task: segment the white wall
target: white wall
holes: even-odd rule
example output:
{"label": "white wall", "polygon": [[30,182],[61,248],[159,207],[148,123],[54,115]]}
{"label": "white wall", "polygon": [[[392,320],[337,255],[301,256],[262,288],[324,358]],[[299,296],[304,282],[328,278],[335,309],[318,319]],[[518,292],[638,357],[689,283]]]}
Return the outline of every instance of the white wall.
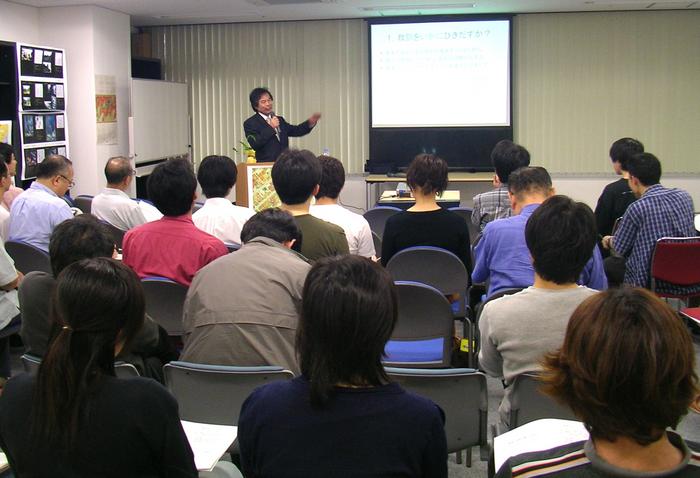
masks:
{"label": "white wall", "polygon": [[[130,20],[128,15],[93,6],[36,8],[22,6],[0,0],[0,17],[2,21],[0,39],[66,49],[67,106],[67,133],[70,149],[69,156],[74,166],[76,187],[71,191],[73,195],[84,194],[96,194],[105,184],[103,169],[108,158],[119,154],[128,155],[128,136],[127,119],[129,112],[130,46]],[[97,145],[95,102],[95,75],[112,75],[116,80],[118,145]]]}
{"label": "white wall", "polygon": [[4,0],[0,0],[0,19],[2,19],[2,25],[0,31],[0,40],[15,42],[23,42],[33,44],[39,43],[39,13],[37,8],[11,3]]}

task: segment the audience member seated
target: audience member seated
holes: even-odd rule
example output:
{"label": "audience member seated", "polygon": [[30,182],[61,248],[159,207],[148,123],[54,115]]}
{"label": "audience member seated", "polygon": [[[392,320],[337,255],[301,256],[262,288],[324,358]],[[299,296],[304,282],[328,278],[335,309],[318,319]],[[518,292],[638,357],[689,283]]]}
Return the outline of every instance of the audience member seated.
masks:
{"label": "audience member seated", "polygon": [[602,236],[611,235],[616,220],[623,216],[629,205],[636,199],[628,184],[627,162],[634,155],[645,151],[643,144],[634,138],[621,138],[612,144],[609,154],[615,174],[623,176],[621,178],[605,187],[598,200],[595,211],[598,234]]}
{"label": "audience member seated", "polygon": [[433,154],[420,154],[414,158],[407,171],[407,183],[415,199],[415,204],[406,211],[394,215],[387,220],[382,240],[381,262],[385,266],[398,251],[415,246],[433,246],[448,250],[461,259],[468,271],[471,271],[470,239],[467,225],[464,220],[456,214],[440,207],[435,198],[446,189],[448,182],[448,168],[445,161]]}
{"label": "audience member seated", "polygon": [[495,189],[479,194],[473,198],[472,222],[481,232],[487,223],[497,219],[510,217],[512,213],[508,193],[508,179],[511,173],[521,167],[530,166],[530,154],[523,146],[516,144],[509,140],[500,140],[491,152],[491,160],[495,170],[493,185]]}
{"label": "audience member seated", "polygon": [[[485,228],[481,239],[475,247],[475,265],[472,279],[474,283],[488,282],[487,298],[504,289],[529,287],[534,283],[534,271],[524,232],[529,218],[546,199],[554,194],[551,179],[547,171],[541,167],[525,167],[517,170],[509,176],[509,196],[514,216],[489,223]],[[583,269],[578,283],[600,291],[608,287],[601,254],[596,246],[592,256],[587,252],[590,259]],[[552,231],[546,231],[551,234],[562,227],[555,224]]]}
{"label": "audience member seated", "polygon": [[144,321],[144,296],[137,276],[127,267],[111,259],[95,258],[71,264],[58,276],[52,317],[57,331],[36,375],[21,374],[8,381],[0,399],[0,443],[16,476],[160,476],[197,477],[193,455],[179,420],[177,402],[165,388],[153,380],[142,378],[116,379],[114,368],[115,353],[129,347]]}
{"label": "audience member seated", "polygon": [[339,196],[345,182],[345,173],[342,163],[334,157],[323,155],[318,157],[322,167],[322,174],[318,192],[315,196],[316,200],[315,204],[310,207],[310,213],[314,216],[337,225],[344,230],[348,244],[350,254],[359,255],[365,257],[375,257],[375,249],[371,231],[368,221],[361,215],[353,212],[339,204]]}
{"label": "audience member seated", "polygon": [[28,243],[48,253],[49,241],[53,229],[62,222],[74,216],[67,202],[62,199],[70,187],[74,186],[72,162],[65,157],[60,155],[49,155],[37,167],[37,178],[27,190],[14,199],[10,212],[10,219],[9,240]]}
{"label": "audience member seated", "polygon": [[587,205],[575,202],[565,196],[552,196],[531,214],[525,228],[525,239],[534,268],[534,285],[518,293],[493,300],[485,305],[480,316],[481,348],[479,355],[479,366],[491,376],[504,379],[507,388],[499,410],[502,422],[507,426],[510,409],[510,385],[518,374],[539,370],[542,355],[560,346],[571,314],[578,305],[597,291],[575,284],[596,246],[597,235],[594,214]]}
{"label": "audience member seated", "polygon": [[246,221],[255,214],[255,210],[234,205],[226,198],[230,193],[237,180],[237,171],[235,163],[227,156],[207,156],[202,160],[197,173],[197,178],[204,194],[207,199],[203,206],[192,215],[193,222],[198,228],[216,237],[226,243],[233,244],[241,244],[241,230]]}
{"label": "audience member seated", "polygon": [[390,383],[381,363],[384,348],[396,323],[396,294],[389,273],[368,259],[350,255],[319,260],[309,272],[304,286],[302,308],[296,345],[303,375],[290,381],[278,381],[257,389],[242,405],[238,432],[242,469],[245,476],[269,477],[330,476],[366,477],[370,476],[447,477],[447,455],[443,413],[433,402],[405,391],[396,383]]}
{"label": "audience member seated", "polygon": [[186,159],[172,159],[158,165],[148,178],[147,187],[149,197],[164,216],[162,219],[144,224],[128,231],[123,238],[123,262],[128,265],[142,278],[152,276],[165,277],[186,286],[190,285],[192,279],[198,270],[215,259],[229,253],[222,241],[196,227],[192,221],[191,210],[195,199],[197,182],[190,164]]}
{"label": "audience member seated", "polygon": [[[22,321],[20,334],[26,348],[26,352],[42,358],[46,353],[52,332],[50,316],[51,304],[56,284],[56,278],[68,265],[87,258],[104,257],[111,258],[116,251],[108,229],[93,216],[84,214],[62,223],[56,227],[50,241],[49,252],[53,274],[37,271],[28,273],[21,285],[19,296],[22,313]],[[119,359],[134,364],[142,375],[146,375],[162,381],[162,365],[168,361],[176,359],[167,339],[167,334],[147,316],[144,325],[136,335],[131,347],[117,355]]]}
{"label": "audience member seated", "polygon": [[695,365],[695,353],[689,334],[672,309],[649,292],[639,288],[617,288],[598,294],[584,301],[572,315],[562,347],[546,357],[545,392],[569,407],[583,422],[590,435],[589,439],[547,450],[520,455],[507,460],[496,476],[500,478],[515,476],[580,477],[700,477],[700,444],[685,441],[669,428],[675,428],[700,390]]}
{"label": "audience member seated", "polygon": [[273,184],[282,204],[282,209],[289,211],[293,216],[302,233],[300,252],[309,260],[314,261],[322,257],[349,253],[349,248],[343,229],[336,225],[314,217],[309,212],[312,196],[318,192],[322,173],[321,165],[317,158],[308,150],[301,150],[289,149],[282,152],[275,162],[271,172]]}
{"label": "audience member seated", "polygon": [[[13,326],[20,321],[17,288],[24,278],[23,274],[15,269],[13,260],[6,251],[4,245],[4,241],[0,238],[0,331],[9,326]],[[9,344],[9,336],[0,340],[0,393],[1,393],[4,382],[11,374],[11,360]],[[0,161],[0,167],[5,164]]]}
{"label": "audience member seated", "polygon": [[[4,241],[8,241],[9,231],[10,213],[3,203],[0,209],[0,238]],[[12,184],[12,180],[9,173],[6,163],[0,160],[0,192],[8,192]]]}
{"label": "audience member seated", "polygon": [[[6,143],[0,143],[0,160],[6,164],[9,174],[13,179],[16,175],[17,162],[13,147]],[[11,180],[11,185],[9,189],[4,192],[2,198],[2,205],[9,211],[13,200],[24,191],[23,189],[14,185]]]}
{"label": "audience member seated", "polygon": [[300,238],[300,231],[290,213],[277,209],[268,209],[254,215],[243,227],[242,236],[244,244],[239,251],[219,259],[204,267],[196,277],[189,289],[183,316],[185,334],[181,360],[198,363],[243,366],[278,365],[299,374],[294,348],[303,283],[310,267],[306,259],[290,248]]}
{"label": "audience member seated", "polygon": [[[161,213],[148,203],[141,203],[130,198],[127,193],[130,188],[135,172],[128,158],[121,156],[109,158],[105,166],[105,174],[107,186],[102,192],[94,197],[91,204],[91,213],[102,220],[121,230],[126,231],[145,223],[162,217]],[[144,208],[150,209],[148,217],[144,213]]]}
{"label": "audience member seated", "polygon": [[[694,208],[691,196],[684,190],[666,188],[659,184],[662,171],[660,162],[652,153],[641,153],[633,156],[628,162],[629,185],[637,200],[630,205],[622,219],[614,236],[604,236],[602,245],[608,248],[612,247],[615,253],[625,258],[625,262],[617,261],[612,257],[606,259],[608,266],[615,266],[624,270],[624,284],[640,287],[650,287],[650,271],[651,257],[657,240],[663,237],[690,237],[696,235],[694,225]],[[670,286],[664,290],[674,292],[677,288]],[[623,275],[618,272],[613,275]]]}

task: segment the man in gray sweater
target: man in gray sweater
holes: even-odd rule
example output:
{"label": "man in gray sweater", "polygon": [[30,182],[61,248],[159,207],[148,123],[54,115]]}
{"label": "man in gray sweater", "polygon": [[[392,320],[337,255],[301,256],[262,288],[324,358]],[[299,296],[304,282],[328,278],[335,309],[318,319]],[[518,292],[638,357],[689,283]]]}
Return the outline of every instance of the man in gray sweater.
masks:
{"label": "man in gray sweater", "polygon": [[[543,354],[561,347],[570,316],[579,304],[597,291],[575,284],[590,256],[596,243],[596,227],[594,215],[588,206],[564,196],[552,196],[539,207],[528,220],[525,231],[526,243],[531,255],[535,274],[534,285],[516,294],[497,299],[486,304],[480,317],[481,345],[479,356],[480,368],[493,377],[503,378],[507,386],[511,384],[517,375],[527,372],[538,371]],[[499,410],[502,423],[507,426],[510,409],[510,387],[507,388]]]}

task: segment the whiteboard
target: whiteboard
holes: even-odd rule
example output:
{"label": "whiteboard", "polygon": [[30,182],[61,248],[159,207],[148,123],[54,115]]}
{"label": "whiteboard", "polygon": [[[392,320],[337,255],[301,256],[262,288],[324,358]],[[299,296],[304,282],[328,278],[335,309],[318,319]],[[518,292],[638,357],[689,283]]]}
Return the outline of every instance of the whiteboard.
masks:
{"label": "whiteboard", "polygon": [[131,79],[131,115],[129,119],[129,131],[130,153],[137,165],[146,162],[190,154],[190,122],[188,92],[187,84],[155,80],[137,79]]}

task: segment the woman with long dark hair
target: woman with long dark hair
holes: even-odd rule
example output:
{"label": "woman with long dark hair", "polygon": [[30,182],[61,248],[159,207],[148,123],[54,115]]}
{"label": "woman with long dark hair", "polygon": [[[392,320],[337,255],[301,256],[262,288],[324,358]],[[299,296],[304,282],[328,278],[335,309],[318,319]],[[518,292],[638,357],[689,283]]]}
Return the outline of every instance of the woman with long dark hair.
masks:
{"label": "woman with long dark hair", "polygon": [[127,267],[111,258],[93,258],[71,264],[58,275],[52,312],[55,333],[36,376],[22,374],[8,381],[0,401],[0,445],[7,454],[15,476],[110,476],[149,477],[156,476],[197,477],[192,453],[179,421],[176,401],[158,382],[143,378],[117,379],[114,370],[114,357],[123,348],[127,347],[142,325],[144,318],[144,296],[137,276]]}
{"label": "woman with long dark hair", "polygon": [[276,382],[256,390],[243,404],[239,424],[239,441],[243,471],[246,477],[367,477],[372,476],[447,477],[447,456],[443,413],[433,402],[404,391],[398,384],[390,383],[381,363],[385,345],[391,335],[397,318],[395,289],[388,272],[367,258],[347,255],[319,260],[308,273],[303,292],[302,308],[296,343],[302,376],[287,382]]}

